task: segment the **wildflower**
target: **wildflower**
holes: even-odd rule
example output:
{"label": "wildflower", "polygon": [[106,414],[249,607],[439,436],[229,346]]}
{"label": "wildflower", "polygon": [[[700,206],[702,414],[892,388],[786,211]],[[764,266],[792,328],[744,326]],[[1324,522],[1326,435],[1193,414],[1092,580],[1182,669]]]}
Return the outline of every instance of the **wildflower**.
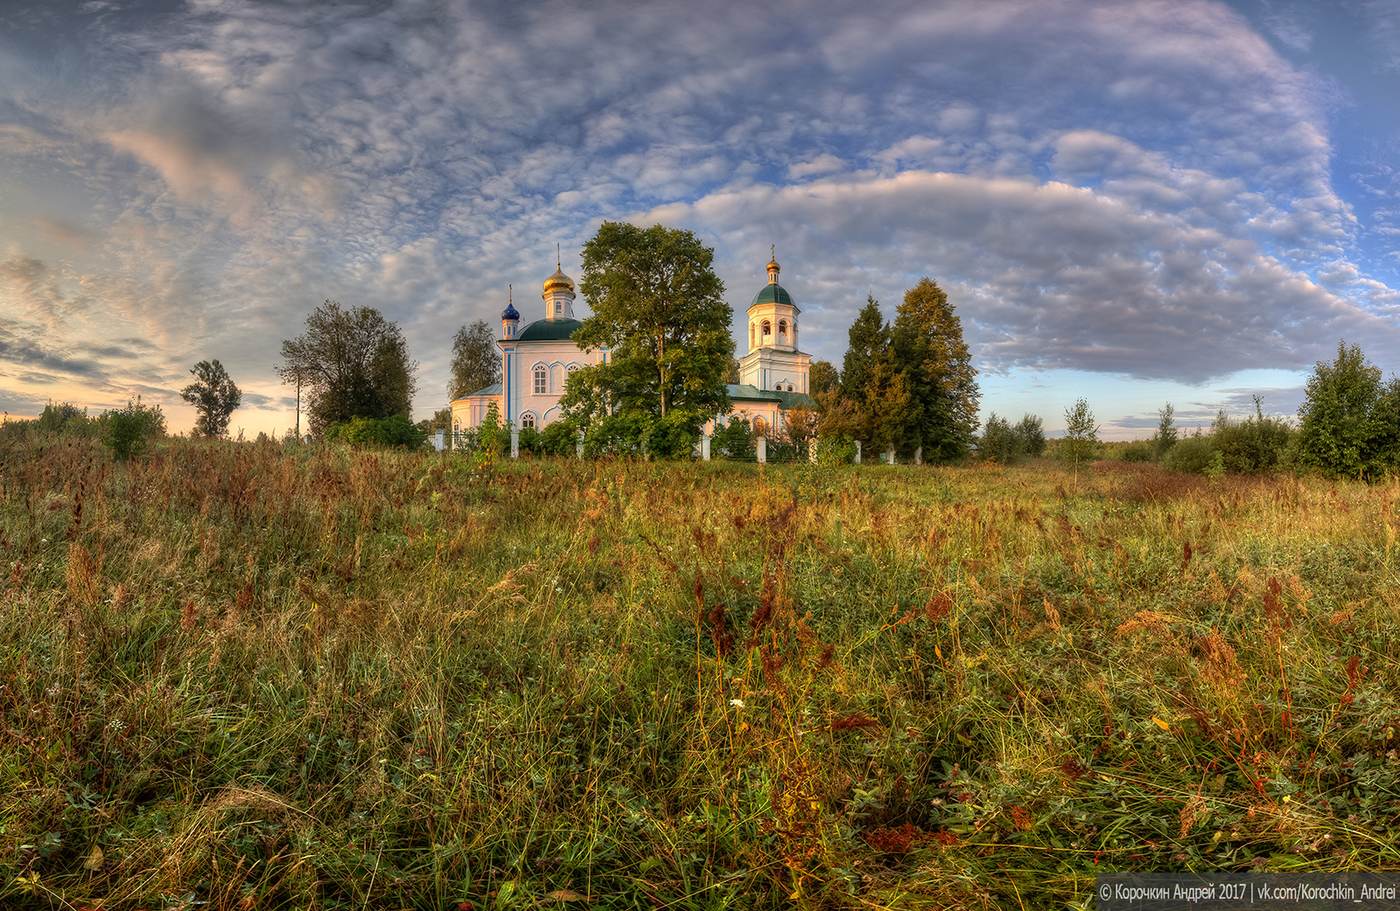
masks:
{"label": "wildflower", "polygon": [[746,706],[743,700],[739,698],[735,698],[730,700],[730,706],[735,708],[742,709]]}

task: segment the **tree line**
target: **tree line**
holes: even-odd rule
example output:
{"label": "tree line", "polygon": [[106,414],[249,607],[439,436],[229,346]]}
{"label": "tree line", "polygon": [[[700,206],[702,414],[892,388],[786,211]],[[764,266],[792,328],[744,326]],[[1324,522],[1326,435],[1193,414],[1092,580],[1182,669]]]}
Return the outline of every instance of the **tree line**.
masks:
{"label": "tree line", "polygon": [[[720,457],[751,458],[755,428],[733,412],[725,383],[738,380],[724,286],[713,270],[713,251],[689,231],[606,222],[583,247],[581,292],[591,311],[573,338],[583,350],[610,349],[610,360],[571,372],[561,402],[564,417],[543,430],[522,429],[521,446],[540,453],[570,454],[580,437],[591,454],[645,453],[658,457],[689,457],[703,425],[718,418],[714,449]],[[906,293],[889,323],[871,295],[848,329],[848,346],[839,369],[822,359],[812,363],[809,376],[810,406],[787,411],[780,432],[767,431],[771,452],[799,455],[820,438],[829,452],[854,452],[853,442],[943,465],[974,459],[1006,465],[1052,453],[1075,467],[1099,454],[1098,429],[1085,399],[1066,409],[1066,434],[1048,442],[1039,415],[1025,414],[1016,424],[992,412],[979,435],[977,374],[955,310],[935,280],[925,277]],[[1357,346],[1340,343],[1335,360],[1316,364],[1295,423],[1265,413],[1256,397],[1256,414],[1240,420],[1221,412],[1208,433],[1180,434],[1170,403],[1159,411],[1159,425],[1152,439],[1117,447],[1120,459],[1157,462],[1176,471],[1256,473],[1290,469],[1338,477],[1373,477],[1400,469],[1400,377],[1386,382]],[[428,430],[451,425],[450,408],[414,425],[410,417],[417,370],[401,330],[376,310],[327,300],[308,316],[303,335],[282,342],[279,376],[297,389],[299,438],[303,398],[309,433],[320,438],[396,446],[424,446]],[[164,414],[138,400],[94,419],[70,405],[51,403],[36,422],[9,422],[9,431],[31,424],[43,431],[100,435],[120,458],[130,457],[165,430]],[[479,319],[454,335],[448,399],[459,398],[500,381],[500,356],[493,327]],[[180,393],[197,410],[195,436],[224,437],[242,394],[217,359],[194,365],[194,381]],[[477,436],[500,443],[510,431],[494,413]]]}

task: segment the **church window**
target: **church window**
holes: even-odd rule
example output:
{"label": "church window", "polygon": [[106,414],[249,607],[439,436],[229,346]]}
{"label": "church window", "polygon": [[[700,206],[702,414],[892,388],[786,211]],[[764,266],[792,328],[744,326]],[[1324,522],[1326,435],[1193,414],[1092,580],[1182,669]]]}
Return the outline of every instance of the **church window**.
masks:
{"label": "church window", "polygon": [[534,414],[527,412],[522,417],[521,424],[523,429],[524,428],[536,429],[536,419]]}
{"label": "church window", "polygon": [[794,391],[794,387],[790,382],[787,386],[787,391],[791,393],[792,392]]}
{"label": "church window", "polygon": [[771,324],[768,320],[764,320],[761,325],[761,331],[763,340],[767,342],[770,338],[772,334],[772,329]]}
{"label": "church window", "polygon": [[787,344],[788,324],[786,320],[779,321],[779,344]]}
{"label": "church window", "polygon": [[533,374],[534,380],[534,394],[544,394],[547,390],[547,371],[545,367],[541,365],[534,368]]}

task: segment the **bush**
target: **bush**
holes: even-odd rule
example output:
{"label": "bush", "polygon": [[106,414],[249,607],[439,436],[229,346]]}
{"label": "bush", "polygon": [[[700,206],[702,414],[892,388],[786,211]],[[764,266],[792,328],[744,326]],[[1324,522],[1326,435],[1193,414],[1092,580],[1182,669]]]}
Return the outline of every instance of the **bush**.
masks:
{"label": "bush", "polygon": [[541,434],[541,443],[544,454],[557,457],[564,457],[575,456],[578,437],[578,427],[572,420],[564,419],[549,424]]}
{"label": "bush", "polygon": [[341,440],[351,445],[372,445],[413,450],[423,449],[427,444],[428,434],[410,421],[407,415],[400,414],[381,419],[357,417],[348,422],[328,425],[325,431],[325,438],[332,440]]}
{"label": "bush", "polygon": [[1242,474],[1261,474],[1280,470],[1293,430],[1284,418],[1263,416],[1260,400],[1256,397],[1256,415],[1243,421],[1231,420],[1222,413],[1213,427],[1212,444],[1222,455],[1222,465],[1227,472]]}
{"label": "bush", "polygon": [[1125,462],[1139,463],[1153,461],[1155,453],[1154,447],[1147,442],[1135,441],[1123,448],[1120,454],[1120,459]]}
{"label": "bush", "polygon": [[105,426],[102,441],[111,451],[115,458],[125,461],[144,452],[150,440],[162,437],[166,434],[165,418],[159,406],[144,406],[138,395],[126,408],[107,412],[101,418]]}
{"label": "bush", "polygon": [[712,440],[712,457],[732,461],[755,462],[757,457],[754,435],[750,422],[742,416],[734,416],[722,427],[716,427]]}
{"label": "bush", "polygon": [[646,454],[657,459],[678,460],[689,460],[694,458],[695,448],[700,436],[699,423],[694,413],[684,409],[670,411],[664,418],[656,419],[648,429],[644,438]]}
{"label": "bush", "polygon": [[1179,441],[1167,452],[1162,464],[1165,469],[1173,472],[1199,474],[1205,473],[1217,452],[1209,437],[1189,437]]}
{"label": "bush", "polygon": [[626,411],[614,413],[592,423],[586,431],[585,440],[585,453],[590,456],[609,456],[640,455],[654,419],[650,414],[640,411]]}
{"label": "bush", "polygon": [[841,464],[853,464],[855,457],[855,443],[850,437],[842,435],[820,437],[816,442],[815,460],[818,465],[827,466]]}
{"label": "bush", "polygon": [[518,433],[518,446],[519,452],[540,455],[544,454],[543,436],[537,428],[528,426],[520,429]]}
{"label": "bush", "polygon": [[1013,465],[1026,459],[1038,457],[1043,454],[1047,446],[1041,420],[1038,416],[1027,414],[1015,425],[993,413],[989,417],[979,445],[979,458],[1005,465]]}

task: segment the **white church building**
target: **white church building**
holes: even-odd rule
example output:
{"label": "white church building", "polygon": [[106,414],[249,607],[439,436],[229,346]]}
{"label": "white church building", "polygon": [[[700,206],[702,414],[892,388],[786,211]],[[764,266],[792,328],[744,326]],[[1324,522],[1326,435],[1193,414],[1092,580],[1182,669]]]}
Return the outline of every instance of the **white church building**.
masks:
{"label": "white church building", "polygon": [[[563,416],[559,405],[569,373],[584,366],[608,362],[611,352],[608,348],[582,350],[570,337],[583,323],[574,316],[575,284],[559,267],[543,284],[544,316],[519,329],[521,317],[511,301],[501,315],[502,332],[497,344],[502,356],[502,381],[451,401],[453,429],[460,431],[478,427],[494,404],[501,421],[517,428],[541,429]],[[774,258],[767,265],[768,283],[755,295],[747,310],[747,353],[739,360],[740,383],[727,385],[735,416],[746,416],[761,434],[782,431],[785,411],[814,405],[808,387],[811,357],[798,349],[798,319],[800,312],[789,293],[778,283],[779,265]]]}

